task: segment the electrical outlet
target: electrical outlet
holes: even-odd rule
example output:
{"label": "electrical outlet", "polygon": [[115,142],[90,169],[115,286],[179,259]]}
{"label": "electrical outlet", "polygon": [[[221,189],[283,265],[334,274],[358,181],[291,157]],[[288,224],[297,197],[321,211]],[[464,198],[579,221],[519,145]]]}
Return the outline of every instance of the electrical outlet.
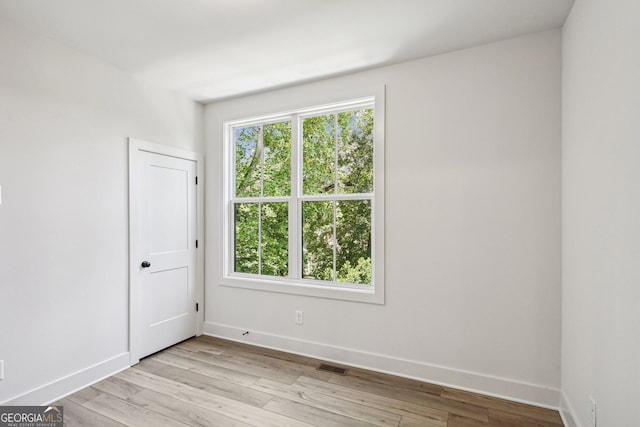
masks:
{"label": "electrical outlet", "polygon": [[4,360],[0,360],[0,380],[3,380],[4,378]]}
{"label": "electrical outlet", "polygon": [[303,324],[303,311],[297,310],[295,313],[295,323],[301,325]]}
{"label": "electrical outlet", "polygon": [[589,396],[590,404],[590,417],[591,425],[592,427],[596,427],[597,425],[597,421],[596,404],[595,399],[591,396]]}

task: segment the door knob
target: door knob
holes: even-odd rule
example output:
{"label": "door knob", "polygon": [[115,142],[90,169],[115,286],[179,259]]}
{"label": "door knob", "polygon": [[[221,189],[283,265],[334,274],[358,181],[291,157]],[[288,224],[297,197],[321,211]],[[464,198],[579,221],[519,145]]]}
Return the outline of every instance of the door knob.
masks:
{"label": "door knob", "polygon": [[148,261],[144,261],[141,263],[141,267],[143,268],[147,268],[151,266],[150,262]]}

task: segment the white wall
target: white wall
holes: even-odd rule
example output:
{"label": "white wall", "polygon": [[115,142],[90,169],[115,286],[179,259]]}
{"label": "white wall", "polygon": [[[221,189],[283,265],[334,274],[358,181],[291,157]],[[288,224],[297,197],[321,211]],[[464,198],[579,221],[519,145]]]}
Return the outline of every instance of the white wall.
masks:
{"label": "white wall", "polygon": [[0,402],[11,401],[18,404],[39,404],[57,397],[56,393],[69,391],[126,365],[128,346],[128,216],[127,137],[131,136],[167,144],[194,151],[202,151],[202,106],[168,92],[143,84],[124,73],[17,27],[5,21],[0,21],[0,184],[2,191],[0,210],[0,360],[5,360],[5,379],[0,382]]}
{"label": "white wall", "polygon": [[[208,158],[207,225],[206,333],[292,351],[557,407],[560,376],[560,113],[561,41],[559,29],[366,72],[205,106],[206,151]],[[386,300],[385,306],[220,287],[222,251],[222,121],[321,103],[351,91],[347,88],[384,84],[387,88],[386,135]],[[305,325],[294,325],[294,310],[304,310]],[[245,329],[251,332],[245,338],[240,335]]]}
{"label": "white wall", "polygon": [[637,401],[640,396],[640,237],[640,24],[640,3],[635,0],[577,0],[563,30],[563,147],[562,151],[563,229],[563,266],[562,375],[563,409],[569,425],[591,426],[589,395],[596,399],[598,427],[631,427],[640,425],[640,414]]}

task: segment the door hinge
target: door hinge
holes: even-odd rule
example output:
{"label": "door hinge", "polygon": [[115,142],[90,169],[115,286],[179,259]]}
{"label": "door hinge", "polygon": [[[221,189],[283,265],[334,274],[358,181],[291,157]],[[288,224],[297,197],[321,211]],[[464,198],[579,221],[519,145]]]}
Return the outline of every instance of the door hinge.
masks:
{"label": "door hinge", "polygon": [[195,184],[198,185],[198,178],[196,175],[195,180]]}
{"label": "door hinge", "polygon": [[198,240],[196,240],[195,243],[195,247],[197,250],[198,246]]}
{"label": "door hinge", "polygon": [[199,310],[199,305],[200,304],[196,303],[196,312],[200,311]]}

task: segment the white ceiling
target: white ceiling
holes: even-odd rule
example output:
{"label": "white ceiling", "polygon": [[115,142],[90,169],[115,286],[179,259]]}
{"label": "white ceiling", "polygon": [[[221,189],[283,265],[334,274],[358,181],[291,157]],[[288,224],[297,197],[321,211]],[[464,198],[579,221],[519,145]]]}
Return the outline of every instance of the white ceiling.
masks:
{"label": "white ceiling", "polygon": [[206,102],[404,61],[561,26],[574,0],[0,0],[0,16],[123,69],[141,78],[183,93],[196,100]]}

